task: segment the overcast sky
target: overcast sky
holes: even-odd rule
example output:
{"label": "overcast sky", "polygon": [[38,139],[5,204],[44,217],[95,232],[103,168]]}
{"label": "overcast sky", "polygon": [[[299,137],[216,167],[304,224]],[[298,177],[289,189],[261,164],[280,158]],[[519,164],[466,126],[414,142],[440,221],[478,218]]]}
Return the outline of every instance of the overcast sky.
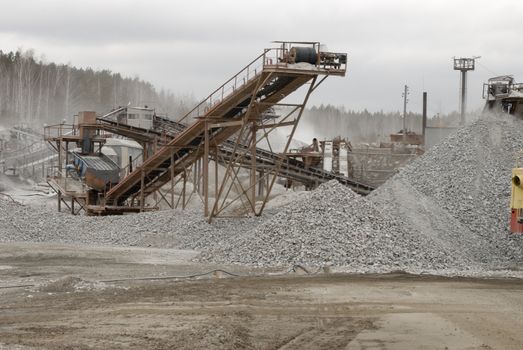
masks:
{"label": "overcast sky", "polygon": [[361,0],[298,1],[290,0],[236,1],[84,0],[0,0],[0,44],[2,50],[33,49],[49,61],[99,69],[109,69],[127,76],[136,76],[179,94],[192,94],[199,99],[204,97],[259,54],[275,40],[318,41],[326,44],[329,50],[349,53],[348,75],[344,78],[330,77],[311,99],[312,104],[328,103],[358,110],[402,110],[402,92],[404,83],[411,87],[409,110],[420,111],[422,90],[429,93],[429,114],[458,109],[459,73],[452,69],[452,56],[481,56],[475,71],[469,74],[469,108],[479,108],[483,103],[481,97],[482,83],[494,75],[513,74],[517,80],[523,81],[523,0],[489,0],[385,1]]}

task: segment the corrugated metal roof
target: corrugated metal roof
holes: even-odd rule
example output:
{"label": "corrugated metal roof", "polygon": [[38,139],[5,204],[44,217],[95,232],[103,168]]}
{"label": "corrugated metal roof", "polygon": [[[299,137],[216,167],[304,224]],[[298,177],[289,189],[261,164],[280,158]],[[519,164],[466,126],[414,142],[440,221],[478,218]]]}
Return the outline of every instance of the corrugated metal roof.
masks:
{"label": "corrugated metal roof", "polygon": [[119,170],[119,166],[115,163],[105,155],[100,156],[84,155],[75,154],[79,159],[83,160],[87,167],[92,169],[109,171],[114,170]]}

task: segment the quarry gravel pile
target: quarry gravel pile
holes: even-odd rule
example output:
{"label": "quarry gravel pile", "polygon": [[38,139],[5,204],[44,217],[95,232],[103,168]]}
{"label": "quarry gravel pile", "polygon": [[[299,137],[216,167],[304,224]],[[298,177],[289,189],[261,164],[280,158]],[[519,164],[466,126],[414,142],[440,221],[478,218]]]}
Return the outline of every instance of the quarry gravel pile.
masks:
{"label": "quarry gravel pile", "polygon": [[523,236],[510,234],[508,229],[511,170],[516,164],[517,156],[523,163],[523,121],[509,115],[485,117],[461,129],[409,165],[385,184],[366,198],[358,196],[340,185],[329,183],[283,209],[273,217],[268,219],[250,233],[231,240],[222,239],[201,256],[203,260],[260,265],[287,265],[291,264],[348,266],[353,271],[383,271],[396,268],[414,272],[426,270],[453,270],[457,271],[511,269],[523,263]]}
{"label": "quarry gravel pile", "polygon": [[521,165],[523,161],[523,121],[508,115],[485,117],[466,127],[462,128],[406,167],[384,185],[370,195],[369,199],[379,206],[407,222],[421,233],[432,237],[442,244],[452,244],[459,248],[469,259],[492,268],[510,267],[511,264],[523,262],[523,236],[510,234],[509,227],[511,180],[511,170],[516,164],[517,159]]}
{"label": "quarry gravel pile", "polygon": [[459,273],[513,268],[523,263],[523,237],[510,234],[508,230],[511,169],[515,166],[518,155],[523,164],[523,121],[507,115],[479,120],[461,129],[417,159],[369,196],[362,197],[334,181],[322,185],[313,192],[295,194],[289,193],[279,205],[269,206],[262,217],[239,219],[217,219],[210,226],[199,210],[170,210],[121,216],[103,217],[74,216],[44,208],[24,206],[0,196],[0,242],[20,241],[194,249],[202,252],[198,259],[206,262],[233,263],[260,266],[289,266],[293,265],[342,267],[354,272],[381,272],[402,270],[415,273],[445,271]]}
{"label": "quarry gravel pile", "polygon": [[409,226],[354,192],[335,181],[330,181],[291,204],[281,208],[279,212],[266,220],[248,234],[229,237],[214,238],[215,244],[207,248],[200,258],[205,261],[246,264],[260,266],[288,266],[296,264],[308,266],[344,266],[355,272],[365,272],[402,270],[416,272],[453,268],[466,269],[472,264],[454,251],[452,246],[439,246],[429,236],[421,236],[411,230]]}
{"label": "quarry gravel pile", "polygon": [[198,235],[207,235],[216,230],[215,226],[208,225],[201,212],[192,210],[182,211],[181,210],[152,212],[132,215],[99,217],[75,216],[65,213],[59,213],[50,209],[33,207],[19,204],[0,198],[0,242],[44,242],[74,244],[131,246],[147,246],[167,248],[174,247],[181,245],[188,246],[193,238]]}

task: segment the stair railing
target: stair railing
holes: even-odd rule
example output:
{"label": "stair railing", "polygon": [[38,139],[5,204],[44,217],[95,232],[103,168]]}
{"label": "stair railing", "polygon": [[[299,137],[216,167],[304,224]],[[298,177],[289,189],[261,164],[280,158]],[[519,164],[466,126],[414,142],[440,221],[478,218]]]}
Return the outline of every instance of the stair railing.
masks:
{"label": "stair railing", "polygon": [[215,90],[178,121],[179,122],[188,125],[192,123],[192,119],[203,116],[209,113],[212,109],[223,101],[238,89],[245,85],[253,79],[259,76],[262,72],[265,65],[278,62],[277,58],[279,54],[280,48],[268,48],[270,49],[265,49],[263,53],[257,57],[236,74]]}

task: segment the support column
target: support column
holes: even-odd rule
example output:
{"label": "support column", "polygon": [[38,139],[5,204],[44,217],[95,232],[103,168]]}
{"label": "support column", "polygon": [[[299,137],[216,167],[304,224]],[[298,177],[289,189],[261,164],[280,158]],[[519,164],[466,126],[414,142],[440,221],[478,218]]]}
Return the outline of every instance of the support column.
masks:
{"label": "support column", "polygon": [[174,209],[175,204],[174,203],[174,176],[175,178],[174,169],[174,152],[171,156],[171,209]]}
{"label": "support column", "polygon": [[209,184],[208,180],[209,170],[209,135],[208,124],[209,123],[205,122],[204,137],[204,155],[202,160],[203,162],[203,186],[204,208],[204,213],[205,217],[209,217],[209,211],[208,190]]}
{"label": "support column", "polygon": [[141,181],[140,198],[140,212],[143,212],[144,208],[144,197],[145,199],[144,190],[144,176],[145,178],[144,172],[142,167],[141,172]]}
{"label": "support column", "polygon": [[65,183],[64,184],[64,188],[67,192],[67,179],[68,175],[67,171],[68,157],[68,146],[69,142],[65,141],[65,159],[64,172],[65,170],[64,179]]}
{"label": "support column", "polygon": [[196,162],[198,162],[198,176],[197,180],[198,186],[198,193],[201,195],[203,195],[203,191],[202,186],[203,186],[202,181],[203,167],[203,163],[201,159],[200,159]]}
{"label": "support column", "polygon": [[193,192],[197,191],[198,170],[198,161],[195,161],[193,165]]}
{"label": "support column", "polygon": [[58,155],[58,167],[59,177],[63,176],[62,175],[62,148],[61,141],[57,141]]}
{"label": "support column", "polygon": [[461,74],[461,106],[460,121],[460,125],[465,125],[466,102],[466,75],[467,71],[462,69]]}
{"label": "support column", "polygon": [[425,135],[427,123],[427,92],[423,92],[423,99],[422,118],[422,133],[423,143],[425,146]]}
{"label": "support column", "polygon": [[69,142],[66,141],[65,144],[65,165],[67,166],[69,160],[68,149],[69,147],[68,146]]}
{"label": "support column", "polygon": [[251,132],[251,160],[250,183],[250,195],[253,208],[253,213],[256,213],[256,170],[256,134],[257,130],[255,121],[252,123]]}
{"label": "support column", "polygon": [[218,156],[218,147],[219,146],[215,145],[214,150],[214,157],[215,173],[215,177],[214,196],[216,199],[217,192],[218,194],[219,179],[219,175]]}
{"label": "support column", "polygon": [[259,197],[263,197],[264,193],[264,183],[265,183],[263,179],[264,175],[264,171],[262,170],[261,170],[258,175],[259,176],[258,185],[258,195]]}
{"label": "support column", "polygon": [[403,99],[404,97],[403,108],[403,130],[402,134],[403,144],[406,144],[406,140],[407,134],[406,135],[407,125],[406,119],[407,117],[407,105],[408,91],[408,87],[406,84],[404,87]]}
{"label": "support column", "polygon": [[184,170],[183,177],[183,181],[182,198],[182,209],[185,209],[186,203],[186,189],[187,173],[185,168]]}
{"label": "support column", "polygon": [[148,157],[148,149],[146,141],[141,143],[143,151],[142,154],[142,163],[146,163],[145,162]]}

